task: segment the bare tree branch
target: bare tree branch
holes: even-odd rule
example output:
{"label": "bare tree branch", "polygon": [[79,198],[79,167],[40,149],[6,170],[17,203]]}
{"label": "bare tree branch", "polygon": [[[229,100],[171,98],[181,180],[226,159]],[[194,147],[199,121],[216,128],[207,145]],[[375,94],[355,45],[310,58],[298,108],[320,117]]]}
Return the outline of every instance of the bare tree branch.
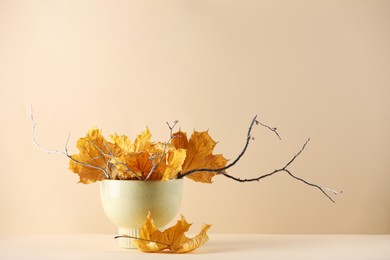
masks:
{"label": "bare tree branch", "polygon": [[251,134],[252,129],[254,124],[263,126],[275,133],[278,138],[281,139],[276,127],[271,127],[257,120],[257,115],[252,120],[248,130],[246,142],[242,151],[233,162],[229,164],[224,167],[216,169],[200,168],[191,170],[183,173],[179,173],[177,177],[179,179],[194,173],[199,172],[214,172],[222,175],[233,180],[240,182],[247,182],[258,181],[262,179],[273,175],[280,172],[285,172],[295,179],[300,181],[310,186],[317,188],[328,198],[333,202],[336,202],[325,192],[328,191],[336,195],[342,193],[326,187],[322,187],[318,185],[308,182],[294,175],[287,169],[295,160],[302,152],[305,148],[310,139],[307,140],[297,154],[294,155],[291,160],[287,162],[285,166],[281,168],[255,178],[248,179],[244,179],[238,178],[226,173],[225,171],[235,165],[241,158],[245,153],[248,147],[250,142],[253,138]]}
{"label": "bare tree branch", "polygon": [[110,176],[107,170],[103,168],[89,164],[79,161],[73,158],[68,152],[67,146],[70,136],[70,134],[69,134],[65,144],[65,151],[56,150],[56,149],[53,150],[47,149],[39,144],[36,140],[35,135],[36,122],[34,121],[33,112],[33,108],[32,105],[30,109],[30,113],[32,124],[32,140],[35,146],[36,146],[41,150],[49,154],[62,154],[64,155],[74,162],[83,166],[95,169],[103,172],[106,178],[110,180]]}
{"label": "bare tree branch", "polygon": [[335,195],[342,193],[343,192],[338,192],[334,190],[311,183],[303,179],[292,174],[290,170],[286,168],[291,165],[291,164],[302,152],[305,148],[310,139],[308,139],[304,144],[297,154],[295,154],[291,160],[284,166],[281,168],[255,178],[245,179],[238,178],[228,174],[224,172],[217,172],[220,174],[226,177],[239,182],[249,182],[258,181],[262,179],[273,175],[280,172],[285,172],[289,175],[295,179],[300,181],[310,186],[314,187],[318,189],[329,199],[334,203],[336,202],[327,194],[325,190],[330,191]]}

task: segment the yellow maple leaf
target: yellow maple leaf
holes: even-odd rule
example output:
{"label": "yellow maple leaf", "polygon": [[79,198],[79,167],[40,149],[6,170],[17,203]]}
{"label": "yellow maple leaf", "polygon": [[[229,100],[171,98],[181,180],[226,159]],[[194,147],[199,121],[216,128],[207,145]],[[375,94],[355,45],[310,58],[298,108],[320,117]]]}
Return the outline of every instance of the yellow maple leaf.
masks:
{"label": "yellow maple leaf", "polygon": [[130,140],[125,134],[120,136],[116,134],[111,135],[110,137],[114,144],[117,144],[125,153],[129,153],[140,152],[147,150],[152,144],[150,140],[151,140],[151,134],[148,128],[145,128],[147,129],[140,134],[139,134],[135,140],[133,144]]}
{"label": "yellow maple leaf", "polygon": [[[216,155],[212,154],[213,150],[217,144],[210,136],[207,131],[201,132],[194,131],[189,140],[184,132],[179,131],[173,135],[172,143],[177,149],[181,148],[186,150],[186,157],[184,162],[182,166],[182,172],[184,173],[192,170],[205,168],[208,169],[216,169],[224,167],[227,163],[227,159],[225,159],[221,153]],[[206,183],[212,183],[212,178],[217,174],[214,172],[198,172],[186,176],[195,181]]]}
{"label": "yellow maple leaf", "polygon": [[129,153],[134,152],[134,146],[131,142],[129,138],[125,135],[122,135],[120,136],[116,134],[114,134],[110,136],[110,137],[113,143],[118,145],[125,153]]}
{"label": "yellow maple leaf", "polygon": [[172,149],[172,150],[168,152],[168,157],[162,178],[163,181],[167,180],[174,179],[182,169],[182,166],[185,160],[186,156],[186,150],[184,149]]}
{"label": "yellow maple leaf", "polygon": [[134,145],[134,152],[138,152],[147,150],[151,145],[151,141],[150,143],[151,138],[151,134],[148,128],[147,127],[145,131],[143,131],[140,135],[139,134],[135,140]]}
{"label": "yellow maple leaf", "polygon": [[[102,180],[106,178],[105,174],[103,170],[99,170],[99,168],[106,170],[108,164],[112,157],[121,156],[122,150],[118,146],[107,141],[102,135],[101,130],[92,127],[84,138],[80,138],[77,143],[77,147],[80,153],[75,155],[70,156],[76,161],[70,160],[69,169],[80,176],[80,182],[86,184],[91,183]],[[94,167],[85,166],[90,165]],[[82,164],[76,162],[84,163]]]}
{"label": "yellow maple leaf", "polygon": [[187,253],[192,251],[196,249],[207,242],[209,238],[208,237],[207,232],[211,226],[204,224],[200,233],[193,238],[189,238],[184,235],[189,229],[191,225],[185,219],[183,215],[181,215],[181,219],[177,221],[176,225],[170,227],[162,232],[156,229],[155,225],[154,225],[151,213],[149,211],[146,221],[144,225],[140,230],[140,235],[139,239],[135,240],[134,242],[138,249],[144,252],[160,252],[164,250],[168,250],[174,253]]}
{"label": "yellow maple leaf", "polygon": [[116,157],[111,159],[111,161],[110,161],[112,165],[111,170],[111,178],[113,179],[128,180],[133,180],[142,179],[142,175],[140,171],[139,170],[135,168],[131,168],[131,163],[129,163],[133,161],[137,162],[137,158],[133,158],[137,156],[138,155],[133,153],[131,154],[124,153],[121,157]]}
{"label": "yellow maple leaf", "polygon": [[[119,159],[123,162],[123,165],[117,164],[115,168],[119,170],[118,177],[120,179],[132,179],[132,177],[134,177],[133,173],[140,177],[144,179],[149,172],[152,167],[152,163],[150,159],[149,158],[149,153],[146,151],[142,151],[144,152],[132,153],[124,155]],[[126,169],[128,169],[132,171],[127,172]]]}

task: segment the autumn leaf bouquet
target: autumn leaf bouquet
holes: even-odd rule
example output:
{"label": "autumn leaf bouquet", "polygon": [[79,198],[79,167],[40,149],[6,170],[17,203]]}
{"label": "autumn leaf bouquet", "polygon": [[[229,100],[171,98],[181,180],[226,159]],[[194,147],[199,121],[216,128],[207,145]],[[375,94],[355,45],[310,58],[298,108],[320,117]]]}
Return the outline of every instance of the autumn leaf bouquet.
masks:
{"label": "autumn leaf bouquet", "polygon": [[[176,120],[172,126],[167,122],[170,132],[169,139],[165,142],[153,142],[148,127],[132,141],[127,135],[112,134],[108,140],[103,136],[101,130],[94,128],[90,129],[86,135],[77,141],[78,154],[70,155],[67,148],[68,138],[65,147],[65,151],[49,150],[41,146],[35,139],[35,124],[32,112],[31,111],[32,127],[32,137],[34,144],[47,153],[63,154],[70,159],[70,170],[79,175],[80,183],[89,184],[101,180],[102,184],[113,181],[126,181],[121,183],[131,184],[136,183],[140,184],[181,183],[184,177],[197,182],[210,183],[215,175],[221,175],[237,182],[254,182],[283,172],[294,179],[317,189],[333,202],[335,202],[328,193],[335,195],[342,193],[332,189],[311,183],[295,175],[290,171],[289,167],[303,151],[308,143],[309,139],[305,142],[299,151],[283,166],[275,170],[257,177],[244,179],[227,173],[226,171],[236,164],[246,152],[251,140],[253,140],[252,129],[254,125],[259,125],[268,129],[281,139],[276,129],[258,121],[256,115],[251,121],[243,148],[236,158],[230,162],[220,154],[213,154],[216,143],[207,131],[200,132],[194,131],[188,139],[186,133],[180,130],[176,132],[172,131],[178,122]],[[163,231],[156,228],[151,211],[147,214],[149,206],[154,207],[156,203],[143,198],[147,206],[140,203],[142,189],[137,191],[131,191],[136,196],[132,203],[138,203],[138,211],[144,212],[142,216],[143,226],[137,229],[135,234],[119,234],[118,238],[132,238],[137,248],[145,252],[158,252],[166,250],[178,253],[184,253],[192,251],[208,241],[207,231],[211,225],[203,225],[202,229],[198,235],[189,239],[185,235],[191,225],[182,217],[175,225]],[[123,223],[123,206],[127,207],[129,203],[116,205],[118,215],[109,219],[113,222]],[[147,197],[154,192],[155,198],[163,197],[165,192],[172,192],[172,189],[166,186],[160,194],[156,193],[159,188],[148,189],[143,193]],[[153,210],[163,216],[168,214],[165,205],[174,204],[169,203]],[[107,199],[107,204],[118,202],[116,196],[113,200]],[[173,209],[170,215],[174,216],[177,209]],[[105,191],[101,189],[103,203]],[[107,188],[108,197],[113,193]],[[128,224],[133,227],[141,224]],[[110,212],[113,206],[109,204]],[[165,226],[160,221],[159,226]],[[165,196],[171,199],[170,195]]]}
{"label": "autumn leaf bouquet", "polygon": [[[227,160],[221,155],[212,154],[216,143],[207,132],[194,132],[188,140],[186,133],[180,131],[172,133],[173,127],[169,126],[171,130],[170,140],[164,143],[151,141],[151,134],[148,128],[144,131],[132,142],[128,136],[114,134],[110,136],[110,141],[106,140],[99,129],[94,128],[90,130],[85,137],[79,139],[77,143],[79,154],[70,156],[70,169],[80,177],[80,182],[87,184],[106,179],[119,180],[167,181],[185,176],[195,181],[207,183],[211,183],[214,172],[204,171],[189,173],[198,169],[219,169],[225,167]],[[207,230],[212,226],[204,224],[199,234],[192,238],[187,238],[185,234],[191,225],[185,220],[184,216],[173,226],[162,232],[155,227],[151,213],[149,212],[146,221],[134,243],[139,250],[146,252],[158,252],[166,250],[177,253],[186,253],[194,250],[208,241]],[[125,238],[130,236],[120,235],[115,238]]]}
{"label": "autumn leaf bouquet", "polygon": [[186,177],[195,181],[206,183],[212,183],[212,177],[216,175],[216,171],[198,170],[201,169],[220,169],[226,166],[227,160],[220,154],[214,155],[213,152],[216,143],[210,136],[207,131],[203,132],[198,132],[194,131],[189,140],[185,132],[179,131],[171,134],[169,141],[164,143],[151,141],[151,134],[148,128],[144,131],[132,142],[128,136],[114,134],[110,136],[110,141],[106,140],[99,129],[94,128],[88,131],[86,136],[78,140],[77,145],[80,154],[70,156],[70,169],[80,177],[80,182],[87,184],[105,179],[128,180],[155,180],[164,181]]}

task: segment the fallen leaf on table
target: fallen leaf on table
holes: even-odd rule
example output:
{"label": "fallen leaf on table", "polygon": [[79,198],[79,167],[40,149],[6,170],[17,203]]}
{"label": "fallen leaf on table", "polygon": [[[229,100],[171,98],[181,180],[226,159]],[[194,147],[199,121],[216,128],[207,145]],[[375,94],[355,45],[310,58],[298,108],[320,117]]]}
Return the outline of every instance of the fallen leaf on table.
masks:
{"label": "fallen leaf on table", "polygon": [[[199,234],[192,238],[188,238],[185,234],[189,229],[192,224],[189,224],[185,219],[182,214],[181,217],[174,226],[168,228],[163,231],[160,231],[155,227],[151,213],[149,211],[146,221],[144,225],[140,230],[140,236],[133,242],[138,249],[144,252],[152,253],[156,252],[160,252],[167,250],[172,253],[187,253],[192,251],[198,248],[207,242],[209,239],[207,232],[211,225],[204,224]],[[125,236],[119,236],[122,237],[127,237]]]}

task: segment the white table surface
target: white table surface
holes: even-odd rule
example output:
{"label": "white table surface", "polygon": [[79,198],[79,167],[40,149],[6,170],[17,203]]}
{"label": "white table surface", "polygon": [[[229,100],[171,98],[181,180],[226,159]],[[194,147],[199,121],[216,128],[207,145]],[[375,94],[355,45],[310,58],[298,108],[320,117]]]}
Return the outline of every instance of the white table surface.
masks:
{"label": "white table surface", "polygon": [[122,249],[118,247],[114,235],[100,234],[33,234],[29,235],[0,235],[0,260],[17,259],[91,259],[95,260],[102,259],[175,259],[237,259],[241,260],[250,259],[297,259],[301,260],[308,259],[332,259],[336,260],[345,259],[390,260],[390,235],[251,235],[219,235],[211,234],[209,242],[191,253],[178,255],[163,253],[148,254],[132,249]]}

